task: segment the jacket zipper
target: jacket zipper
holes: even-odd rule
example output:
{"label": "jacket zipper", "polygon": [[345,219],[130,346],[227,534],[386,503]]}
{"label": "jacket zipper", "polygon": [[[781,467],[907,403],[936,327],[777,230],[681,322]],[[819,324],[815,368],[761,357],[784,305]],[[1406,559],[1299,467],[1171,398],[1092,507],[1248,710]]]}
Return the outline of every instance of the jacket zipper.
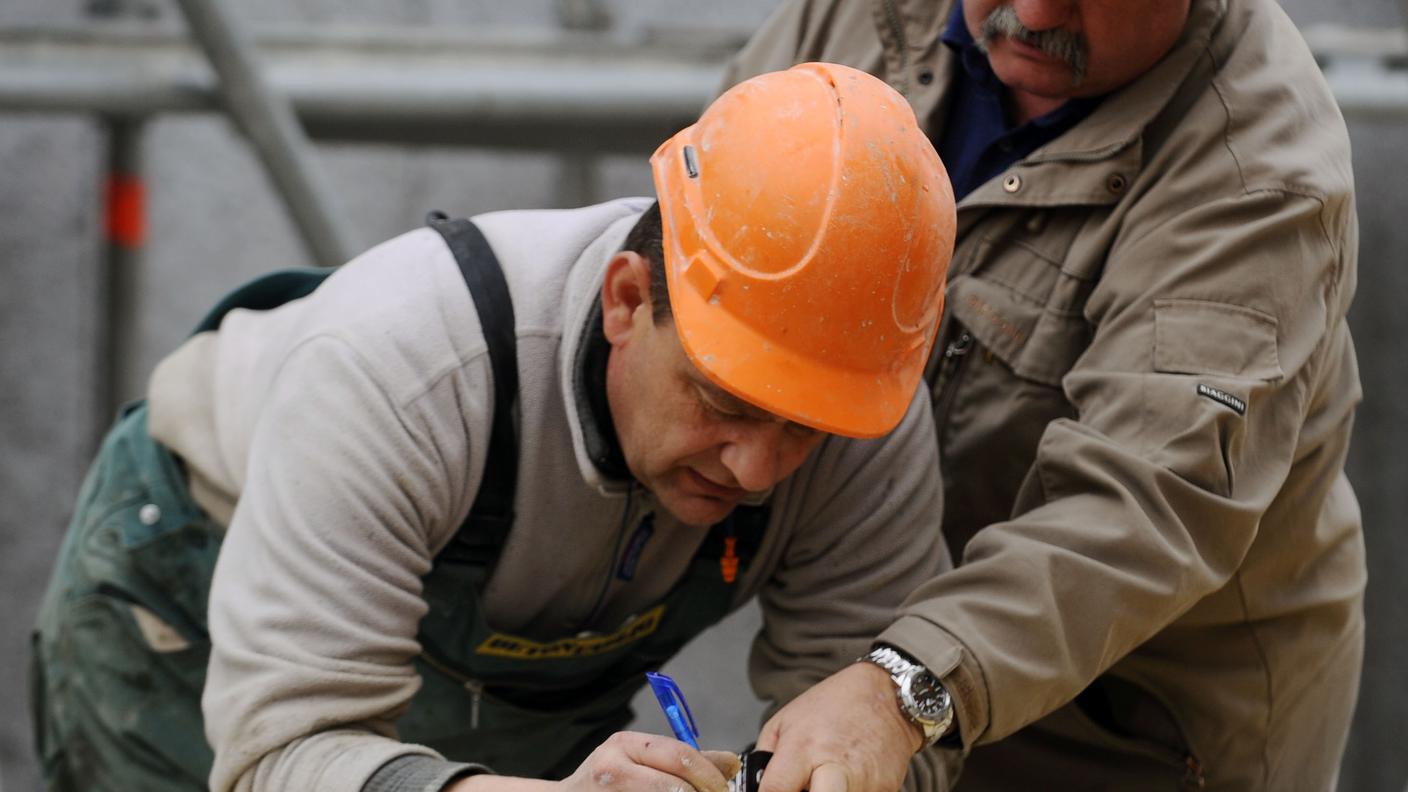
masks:
{"label": "jacket zipper", "polygon": [[974,337],[964,328],[955,340],[951,341],[944,350],[936,386],[939,393],[939,401],[936,411],[937,430],[942,434],[947,424],[949,413],[954,402],[957,382],[962,372],[964,362],[968,357],[974,343]]}
{"label": "jacket zipper", "polygon": [[883,4],[886,20],[898,44],[898,53],[900,61],[900,72],[898,76],[896,88],[903,95],[908,95],[908,70],[907,43],[902,24],[894,0],[883,0]]}
{"label": "jacket zipper", "polygon": [[446,662],[441,660],[423,646],[421,654],[421,658],[429,665],[462,685],[471,696],[470,729],[478,730],[480,715],[480,706],[485,687],[485,683],[481,680],[469,676],[457,670]]}
{"label": "jacket zipper", "polygon": [[1191,753],[1187,753],[1183,758],[1185,769],[1184,783],[1185,787],[1194,790],[1203,790],[1206,785],[1204,770],[1198,759]]}
{"label": "jacket zipper", "polygon": [[589,625],[595,623],[604,607],[606,597],[619,564],[628,526],[632,521],[633,495],[637,484],[633,482],[628,490],[625,509],[618,528],[618,534],[616,544],[606,571],[605,578],[587,618],[578,624],[576,632],[581,632]]}

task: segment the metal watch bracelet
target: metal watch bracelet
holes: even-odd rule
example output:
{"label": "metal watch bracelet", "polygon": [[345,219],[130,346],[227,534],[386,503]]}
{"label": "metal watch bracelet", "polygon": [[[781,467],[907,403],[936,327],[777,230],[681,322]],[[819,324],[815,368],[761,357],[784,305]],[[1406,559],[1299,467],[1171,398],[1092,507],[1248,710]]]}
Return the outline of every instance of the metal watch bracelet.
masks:
{"label": "metal watch bracelet", "polygon": [[902,713],[923,732],[925,746],[932,745],[951,730],[954,720],[951,696],[933,674],[921,664],[911,659],[895,648],[881,644],[857,660],[878,665],[887,672],[896,686],[896,701]]}

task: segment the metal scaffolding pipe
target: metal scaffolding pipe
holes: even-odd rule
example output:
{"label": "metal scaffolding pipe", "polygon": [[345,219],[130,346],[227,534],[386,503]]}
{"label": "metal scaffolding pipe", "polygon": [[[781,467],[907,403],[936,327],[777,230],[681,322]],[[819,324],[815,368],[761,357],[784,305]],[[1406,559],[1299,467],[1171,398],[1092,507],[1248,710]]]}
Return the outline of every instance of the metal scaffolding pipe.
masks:
{"label": "metal scaffolding pipe", "polygon": [[[433,35],[414,31],[375,34],[342,32],[316,35],[286,33],[263,36],[259,53],[272,91],[288,99],[311,137],[328,140],[482,146],[555,151],[573,143],[600,152],[648,152],[663,139],[693,121],[718,86],[724,62],[734,42],[690,46],[674,42],[640,43],[581,33],[511,38]],[[112,27],[105,29],[52,30],[43,32],[0,31],[0,112],[89,112],[135,116],[220,110],[216,77],[186,42],[176,37]]]}
{"label": "metal scaffolding pipe", "polygon": [[312,151],[287,98],[270,88],[259,67],[256,53],[233,17],[224,13],[216,0],[178,0],[192,33],[201,44],[220,78],[218,87],[226,108],[253,145],[316,261],[323,266],[335,266],[349,259],[353,251],[350,236],[335,210],[331,192],[313,158]]}
{"label": "metal scaffolding pipe", "polygon": [[105,257],[98,271],[96,321],[94,414],[92,443],[94,452],[110,425],[121,400],[136,392],[135,383],[123,381],[134,368],[135,327],[128,319],[134,315],[136,273],[146,241],[146,202],[142,145],[143,122],[128,118],[111,118],[106,125],[106,173],[104,179]]}
{"label": "metal scaffolding pipe", "polygon": [[1408,118],[1408,50],[1408,31],[1400,28],[1348,28],[1336,25],[1316,25],[1306,29],[1304,33],[1344,114],[1352,120],[1390,120]]}
{"label": "metal scaffolding pipe", "polygon": [[1408,119],[1408,73],[1391,74],[1375,64],[1358,63],[1348,64],[1334,63],[1324,69],[1325,76],[1345,117],[1356,120],[1381,120]]}
{"label": "metal scaffolding pipe", "polygon": [[[698,47],[631,42],[590,33],[505,41],[399,31],[393,34],[331,35],[287,34],[264,38],[260,52],[272,91],[289,99],[311,136],[327,139],[558,149],[567,141],[606,151],[645,151],[691,120],[716,89],[728,48],[721,43]],[[167,36],[70,32],[40,34],[0,34],[0,110],[83,112],[141,115],[218,109],[216,80],[182,43]],[[1346,116],[1408,116],[1408,72],[1383,65],[1402,56],[1402,33],[1375,36],[1382,44],[1367,50],[1379,67],[1336,76],[1339,61],[1366,55],[1361,39],[1342,30],[1309,30],[1307,36],[1324,61]]]}
{"label": "metal scaffolding pipe", "polygon": [[[543,150],[586,147],[598,152],[647,151],[694,118],[718,87],[725,59],[741,39],[716,37],[712,41],[636,40],[595,33],[559,32],[551,35],[461,34],[404,29],[393,31],[278,32],[261,37],[259,52],[271,90],[287,98],[311,137],[331,140],[483,146]],[[206,112],[219,109],[216,80],[187,44],[173,36],[110,28],[43,32],[0,31],[0,111],[95,112],[143,116],[171,112]],[[1346,117],[1408,117],[1408,40],[1401,31],[1348,31],[1336,28],[1311,28],[1305,34],[1326,69]],[[1356,60],[1372,67],[1339,70]]]}

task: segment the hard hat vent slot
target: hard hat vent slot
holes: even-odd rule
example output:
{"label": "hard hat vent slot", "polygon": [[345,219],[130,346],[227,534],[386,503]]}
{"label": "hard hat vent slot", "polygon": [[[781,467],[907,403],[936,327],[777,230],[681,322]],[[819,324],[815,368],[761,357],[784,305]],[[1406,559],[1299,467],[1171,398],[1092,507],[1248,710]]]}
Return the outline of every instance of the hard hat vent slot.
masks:
{"label": "hard hat vent slot", "polygon": [[690,178],[698,178],[700,174],[696,153],[693,146],[685,145],[682,150],[684,163],[687,173]]}

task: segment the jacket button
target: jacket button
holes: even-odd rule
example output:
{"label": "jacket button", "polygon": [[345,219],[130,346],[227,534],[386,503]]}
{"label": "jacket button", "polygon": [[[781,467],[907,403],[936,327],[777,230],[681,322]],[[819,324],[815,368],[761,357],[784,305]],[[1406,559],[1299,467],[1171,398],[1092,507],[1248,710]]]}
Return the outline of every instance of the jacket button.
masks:
{"label": "jacket button", "polygon": [[917,78],[919,83],[922,85],[927,86],[933,82],[934,76],[933,71],[925,70],[919,73]]}
{"label": "jacket button", "polygon": [[1022,188],[1022,181],[1020,176],[1014,173],[1007,176],[1003,182],[1003,189],[1008,193],[1016,193]]}
{"label": "jacket button", "polygon": [[153,503],[147,503],[140,508],[138,513],[139,521],[143,524],[149,526],[155,525],[161,518],[161,511],[160,507]]}
{"label": "jacket button", "polygon": [[1107,188],[1111,193],[1116,194],[1122,193],[1127,186],[1127,182],[1125,178],[1122,174],[1116,173],[1110,175],[1107,180]]}

